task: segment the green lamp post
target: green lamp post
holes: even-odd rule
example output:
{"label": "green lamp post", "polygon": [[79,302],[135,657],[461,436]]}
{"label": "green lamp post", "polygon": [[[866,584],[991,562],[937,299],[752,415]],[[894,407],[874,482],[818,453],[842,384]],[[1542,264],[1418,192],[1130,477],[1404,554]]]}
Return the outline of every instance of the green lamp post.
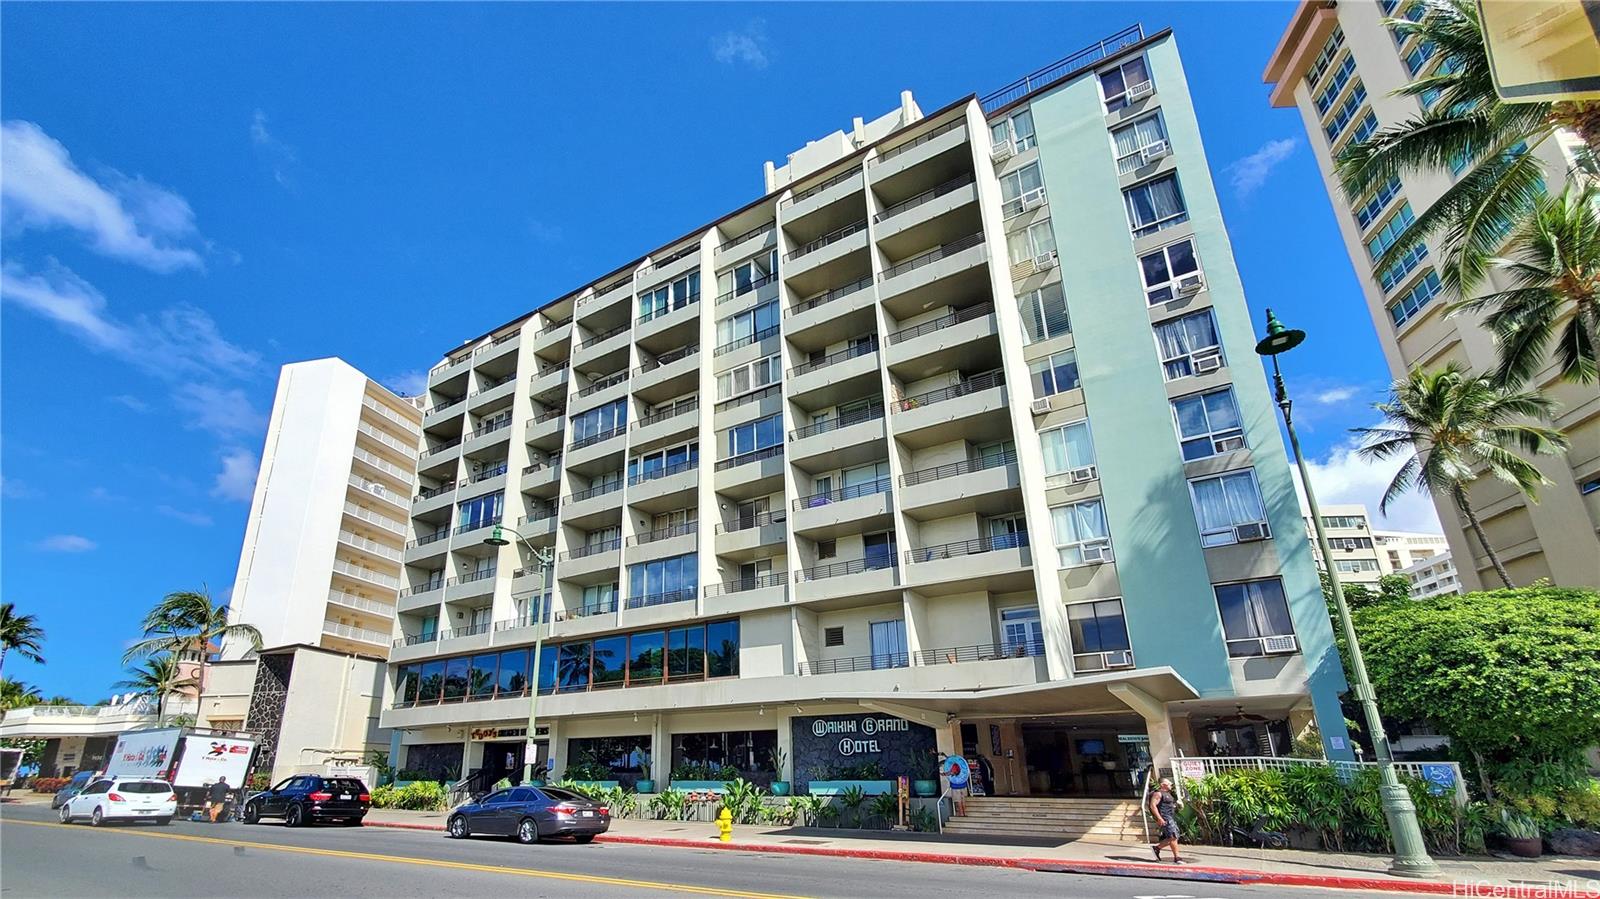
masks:
{"label": "green lamp post", "polygon": [[1332,555],[1306,465],[1292,421],[1292,402],[1288,397],[1277,356],[1302,344],[1306,337],[1305,331],[1286,328],[1268,309],[1265,337],[1256,344],[1256,353],[1272,358],[1275,401],[1281,412],[1304,489],[1318,547],[1322,557],[1349,654],[1350,668],[1355,680],[1352,689],[1362,708],[1368,733],[1372,740],[1381,778],[1380,793],[1384,812],[1395,849],[1389,873],[1410,877],[1437,877],[1442,873],[1427,852],[1410,795],[1395,773],[1392,755],[1357,637],[1336,569],[1331,563]]}
{"label": "green lamp post", "polygon": [[[530,675],[529,704],[525,738],[523,784],[527,783],[534,779],[533,775],[537,753],[536,730],[542,645],[545,635],[544,621],[548,613],[547,609],[553,551],[549,548],[534,547],[517,531],[511,529],[510,534],[518,539],[534,559],[538,561],[541,573],[541,589],[537,600],[531,604],[535,628],[535,638]],[[502,547],[510,544],[502,527],[496,524],[489,536],[483,540],[483,544],[495,547]]]}

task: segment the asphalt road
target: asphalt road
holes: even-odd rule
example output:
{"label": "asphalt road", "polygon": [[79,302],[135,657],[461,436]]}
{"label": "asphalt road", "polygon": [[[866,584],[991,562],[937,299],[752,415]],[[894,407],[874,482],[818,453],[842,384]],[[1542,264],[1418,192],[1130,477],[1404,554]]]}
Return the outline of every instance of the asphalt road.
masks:
{"label": "asphalt road", "polygon": [[[144,824],[92,828],[85,824],[62,825],[47,807],[8,805],[0,809],[0,897],[36,897],[326,897],[545,896],[622,897],[689,895],[780,897],[875,897],[917,899],[1005,897],[1083,897],[1087,899],[1263,899],[1292,892],[1282,887],[1248,887],[925,864],[609,844],[550,843],[529,847],[497,839],[450,840],[440,833],[378,828],[318,827],[292,830],[276,825],[175,823],[165,828]],[[1349,892],[1295,890],[1341,896],[1363,896]]]}

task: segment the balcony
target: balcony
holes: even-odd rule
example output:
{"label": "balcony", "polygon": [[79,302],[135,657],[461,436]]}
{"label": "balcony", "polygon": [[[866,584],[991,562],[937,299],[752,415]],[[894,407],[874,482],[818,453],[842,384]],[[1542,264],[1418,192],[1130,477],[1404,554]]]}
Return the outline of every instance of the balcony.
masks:
{"label": "balcony", "polygon": [[892,555],[885,554],[850,561],[825,563],[797,571],[795,601],[818,604],[822,608],[869,605],[888,600],[899,595],[899,577]]}
{"label": "balcony", "polygon": [[947,387],[902,398],[894,404],[896,438],[908,446],[925,447],[986,433],[1003,434],[1009,431],[1009,413],[1007,407],[1007,392],[1002,371],[993,371],[977,375]]}
{"label": "balcony", "polygon": [[576,301],[577,317],[581,320],[590,319],[615,310],[619,303],[626,306],[633,296],[633,278],[631,274],[609,284],[596,288],[593,293],[582,296]]}
{"label": "balcony", "polygon": [[843,260],[852,254],[861,253],[866,250],[868,241],[868,224],[866,220],[859,220],[833,230],[796,248],[784,257],[783,275],[787,280],[806,273],[811,273],[807,283],[820,279],[827,280],[829,275],[842,270]]}
{"label": "balcony", "polygon": [[453,529],[451,540],[452,549],[480,545],[484,538],[488,536],[494,527],[501,525],[500,517],[462,524]]}
{"label": "balcony", "polygon": [[683,507],[689,500],[698,483],[699,467],[698,458],[654,469],[640,472],[629,478],[628,503],[639,511],[653,514]]}
{"label": "balcony", "polygon": [[572,329],[572,317],[563,320],[549,323],[539,330],[534,337],[533,346],[535,353],[567,344],[570,338]]}
{"label": "balcony", "polygon": [[706,600],[705,613],[709,615],[731,614],[782,605],[786,599],[789,576],[787,572],[775,571],[765,575],[735,578],[707,585],[704,589]]}
{"label": "balcony", "polygon": [[339,623],[332,621],[324,621],[322,631],[324,635],[336,637],[354,642],[387,649],[390,643],[390,635],[383,632]]}
{"label": "balcony", "polygon": [[698,387],[700,370],[699,344],[690,344],[663,353],[655,358],[644,361],[634,374],[633,393],[643,402],[651,404],[664,401],[693,391]]}
{"label": "balcony", "polygon": [[897,180],[896,176],[941,157],[970,157],[970,153],[964,153],[967,136],[964,117],[957,117],[914,138],[887,149],[869,162],[868,171],[875,185]]}
{"label": "balcony", "polygon": [[931,594],[960,592],[966,589],[987,589],[995,593],[1025,589],[1032,585],[1032,561],[1027,533],[996,536],[985,536],[962,541],[906,550],[904,555],[907,568],[907,586]]}
{"label": "balcony", "polygon": [[620,354],[625,354],[629,341],[631,326],[626,321],[624,324],[596,333],[575,345],[574,361],[580,360],[592,363],[598,359],[609,359]]}
{"label": "balcony", "polygon": [[717,490],[732,498],[743,500],[775,492],[781,488],[784,460],[782,443],[717,461],[715,465],[715,483]]}
{"label": "balcony", "polygon": [[749,335],[738,338],[715,348],[714,356],[722,356],[745,347],[757,345],[768,340],[775,340],[779,335],[781,328],[775,325]]}
{"label": "balcony", "polygon": [[687,523],[645,531],[629,538],[622,562],[629,565],[647,560],[665,558],[694,552],[698,544],[699,523],[692,521]]}
{"label": "balcony", "polygon": [[797,673],[801,676],[859,672],[909,667],[911,663],[909,652],[892,652],[874,655],[809,661],[803,661],[798,664]]}
{"label": "balcony", "polygon": [[1020,477],[1015,452],[1005,452],[908,472],[901,479],[900,502],[903,509],[917,518],[927,520],[974,512],[992,514],[1006,508],[1015,508],[1015,502],[1008,497],[1020,487]]}
{"label": "balcony", "polygon": [[569,445],[563,455],[568,469],[595,461],[614,453],[621,453],[624,443],[619,439],[626,433],[627,427],[623,425],[576,439]]}
{"label": "balcony", "polygon": [[400,613],[437,606],[441,599],[444,586],[444,579],[439,577],[434,579],[399,590],[397,608]]}
{"label": "balcony", "polygon": [[698,291],[681,299],[672,302],[662,308],[646,311],[636,320],[633,335],[634,342],[642,347],[660,346],[664,343],[681,342],[698,335],[698,313],[701,296]]}
{"label": "balcony", "polygon": [[795,303],[787,312],[784,324],[785,332],[790,340],[800,346],[823,347],[845,341],[853,336],[872,332],[877,328],[874,310],[877,294],[873,289],[874,281],[869,275],[822,292]]}
{"label": "balcony", "polygon": [[508,405],[515,390],[516,373],[512,372],[501,377],[490,380],[479,390],[468,395],[468,409],[475,412],[487,408]]}
{"label": "balcony", "polygon": [[444,601],[450,602],[491,595],[495,586],[496,569],[492,567],[487,569],[445,579]]}
{"label": "balcony", "polygon": [[[618,609],[618,599],[614,596],[607,599],[581,604],[569,609],[562,609],[555,612],[554,618],[557,623],[579,621],[598,618],[602,616],[614,616]],[[570,630],[564,627],[563,631]]]}
{"label": "balcony", "polygon": [[629,444],[637,451],[646,451],[660,447],[673,439],[697,431],[700,416],[692,414],[699,410],[698,398],[692,398],[638,419],[634,423],[635,432]]}
{"label": "balcony", "polygon": [[626,601],[626,608],[631,610],[649,608],[686,602],[694,602],[697,598],[697,591],[692,588],[639,596],[629,596]]}
{"label": "balcony", "polygon": [[559,436],[565,426],[565,408],[558,407],[539,411],[525,425],[525,442],[543,447],[559,446]]}
{"label": "balcony", "polygon": [[328,602],[347,608],[385,618],[392,619],[396,612],[396,607],[392,604],[380,602],[343,591],[337,590],[330,590],[328,594]]}
{"label": "balcony", "polygon": [[474,352],[474,365],[479,366],[513,353],[520,347],[521,329],[493,338],[488,344],[478,347]]}
{"label": "balcony", "polygon": [[579,526],[579,522],[588,522],[592,517],[606,513],[613,513],[620,505],[623,483],[620,480],[578,491],[568,496],[561,502],[567,522]]}
{"label": "balcony", "polygon": [[361,465],[357,470],[371,477],[387,477],[391,483],[391,487],[404,491],[410,489],[415,480],[414,474],[410,467],[402,467],[386,460],[358,446],[352,450],[352,458]]}
{"label": "balcony", "polygon": [[755,255],[776,245],[776,222],[767,222],[739,235],[734,236],[721,243],[715,250],[714,262],[718,269],[724,268],[726,263]]}
{"label": "balcony", "polygon": [[863,190],[864,182],[862,169],[858,166],[836,174],[824,180],[801,189],[785,200],[780,202],[783,217],[786,222],[794,222],[814,213],[853,198]]}
{"label": "balcony", "polygon": [[336,558],[332,564],[334,574],[349,578],[364,586],[375,586],[388,590],[399,589],[399,579],[395,576],[377,571]]}
{"label": "balcony", "polygon": [[698,268],[701,243],[697,241],[658,258],[653,258],[650,264],[640,268],[638,272],[639,291],[641,294],[666,283],[694,268]]}
{"label": "balcony", "polygon": [[[442,556],[448,551],[450,532],[448,527],[442,527],[434,531],[422,534],[407,543],[403,561],[407,564],[416,564],[425,560]],[[425,526],[420,521],[418,527]]]}
{"label": "balcony", "polygon": [[1043,641],[1029,641],[942,648],[922,650],[912,654],[917,664],[925,666],[1020,659],[1043,659],[1046,655]]}
{"label": "balcony", "polygon": [[879,278],[878,295],[888,312],[897,319],[906,319],[930,308],[952,304],[964,298],[986,295],[990,287],[984,265],[987,259],[987,246],[982,231],[946,243],[895,264],[884,270]]}
{"label": "balcony", "polygon": [[[523,491],[532,491],[536,488],[545,488],[558,485],[561,468],[561,453],[556,453],[548,457],[546,461],[533,463],[524,467],[521,474],[520,487]],[[546,491],[540,490],[539,495],[546,495]]]}
{"label": "balcony", "polygon": [[792,525],[796,533],[813,538],[827,538],[871,530],[874,525],[889,524],[892,511],[891,478],[881,477],[867,482],[798,498],[793,501],[794,517]]}
{"label": "balcony", "polygon": [[414,505],[424,503],[442,496],[449,496],[456,488],[456,481],[450,480],[436,487],[423,489],[415,496],[413,501]]}
{"label": "balcony", "polygon": [[344,514],[371,526],[378,528],[398,537],[403,537],[408,529],[405,523],[398,519],[388,517],[348,501],[343,506]]}
{"label": "balcony", "polygon": [[407,460],[416,460],[418,455],[415,443],[409,443],[386,432],[374,427],[366,422],[358,421],[357,429],[358,434],[374,442],[390,452],[394,453]]}
{"label": "balcony", "polygon": [[465,480],[457,492],[457,500],[464,500],[487,493],[505,489],[508,463],[504,461],[488,464]]}
{"label": "balcony", "polygon": [[423,424],[424,428],[430,428],[461,414],[465,409],[466,396],[459,396],[439,401],[424,411]]}
{"label": "balcony", "polygon": [[509,411],[487,420],[482,421],[471,433],[462,440],[463,454],[468,454],[500,442],[509,440],[509,429],[512,423],[512,417]]}
{"label": "balcony", "polygon": [[430,370],[427,378],[430,388],[440,383],[465,374],[470,364],[472,357],[471,351],[466,351],[447,358]]}
{"label": "balcony", "polygon": [[778,512],[741,516],[736,515],[714,526],[715,554],[731,561],[747,561],[771,556],[770,547],[782,545],[785,540],[787,514],[780,508]]}
{"label": "balcony", "polygon": [[866,341],[823,357],[800,364],[788,371],[790,400],[814,407],[831,406],[868,391],[868,386],[876,379],[879,386],[869,392],[881,392],[877,355],[879,347],[875,336]]}
{"label": "balcony", "polygon": [[565,396],[565,387],[570,371],[569,362],[563,362],[541,366],[537,373],[530,376],[530,394],[533,398],[560,402]]}
{"label": "balcony", "polygon": [[902,256],[921,247],[954,239],[971,232],[976,216],[977,190],[972,172],[966,172],[954,178],[887,208],[876,216],[874,232],[881,250],[892,256]]}
{"label": "balcony", "polygon": [[340,544],[368,557],[386,560],[397,564],[402,562],[403,556],[402,551],[346,530],[341,529],[337,535],[337,540]]}
{"label": "balcony", "polygon": [[974,351],[981,340],[994,345],[998,336],[998,326],[992,302],[981,302],[926,322],[891,333],[888,338],[887,362],[890,370],[900,377],[910,379],[924,377],[935,372],[958,369],[975,355]]}
{"label": "balcony", "polygon": [[[883,442],[886,436],[884,422],[885,406],[880,402],[875,402],[867,407],[839,414],[828,419],[790,431],[789,459],[809,471],[821,469],[847,468],[883,458],[886,452]],[[817,464],[807,466],[808,460]]]}
{"label": "balcony", "polygon": [[[576,412],[597,407],[621,397],[623,391],[618,388],[627,383],[629,375],[628,370],[624,369],[594,379],[574,393],[573,410]],[[584,400],[579,404],[576,400]]]}

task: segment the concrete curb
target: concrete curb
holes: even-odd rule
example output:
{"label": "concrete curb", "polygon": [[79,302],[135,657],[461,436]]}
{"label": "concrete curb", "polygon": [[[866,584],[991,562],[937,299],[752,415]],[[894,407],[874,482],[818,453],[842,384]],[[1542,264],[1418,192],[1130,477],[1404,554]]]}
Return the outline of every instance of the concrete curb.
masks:
{"label": "concrete curb", "polygon": [[[874,860],[1009,868],[1044,872],[1251,885],[1275,885],[1435,895],[1460,895],[1461,882],[1404,880],[1371,876],[1333,876],[1267,872],[1209,866],[1131,863],[1016,857],[997,857],[950,853],[729,842],[724,843],[714,838],[695,839],[603,834],[596,837],[597,842],[676,848],[709,849],[759,853],[774,853]],[[1507,899],[1538,899],[1549,896],[1548,888],[1535,885],[1492,885],[1493,895]],[[443,832],[443,825],[367,821],[367,826]]]}

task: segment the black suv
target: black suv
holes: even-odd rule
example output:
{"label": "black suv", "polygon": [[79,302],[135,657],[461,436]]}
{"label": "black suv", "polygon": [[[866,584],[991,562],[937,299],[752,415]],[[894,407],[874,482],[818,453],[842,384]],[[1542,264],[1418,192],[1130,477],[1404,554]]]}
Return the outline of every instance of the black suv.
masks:
{"label": "black suv", "polygon": [[241,814],[245,823],[254,824],[267,817],[281,817],[286,826],[294,827],[327,820],[340,820],[350,826],[360,826],[371,804],[371,798],[367,788],[359,779],[346,777],[326,777],[318,775],[294,775],[266,791],[249,796]]}

